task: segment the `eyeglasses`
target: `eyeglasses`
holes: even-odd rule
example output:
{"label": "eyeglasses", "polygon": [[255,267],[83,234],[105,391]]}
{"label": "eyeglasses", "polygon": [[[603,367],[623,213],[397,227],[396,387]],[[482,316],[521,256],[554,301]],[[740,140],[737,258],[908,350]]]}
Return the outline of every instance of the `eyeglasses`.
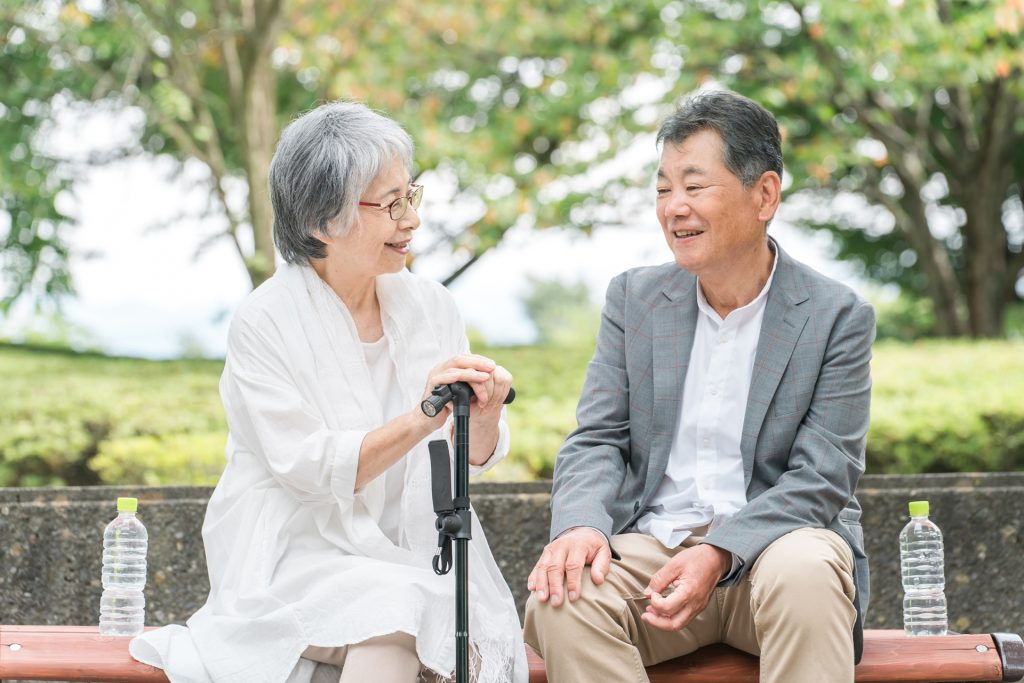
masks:
{"label": "eyeglasses", "polygon": [[381,209],[387,209],[392,220],[399,220],[405,215],[410,204],[414,209],[419,207],[422,199],[423,191],[423,186],[416,184],[410,184],[410,191],[405,195],[398,198],[386,205],[381,203],[357,202],[361,206],[373,207]]}

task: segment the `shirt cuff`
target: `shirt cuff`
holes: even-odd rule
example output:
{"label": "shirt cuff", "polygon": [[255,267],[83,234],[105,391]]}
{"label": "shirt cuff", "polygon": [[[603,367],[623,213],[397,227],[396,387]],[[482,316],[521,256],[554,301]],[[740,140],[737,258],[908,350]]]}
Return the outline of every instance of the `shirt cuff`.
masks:
{"label": "shirt cuff", "polygon": [[744,566],[743,561],[734,553],[730,553],[732,558],[731,566],[728,572],[720,579],[720,583],[733,581]]}

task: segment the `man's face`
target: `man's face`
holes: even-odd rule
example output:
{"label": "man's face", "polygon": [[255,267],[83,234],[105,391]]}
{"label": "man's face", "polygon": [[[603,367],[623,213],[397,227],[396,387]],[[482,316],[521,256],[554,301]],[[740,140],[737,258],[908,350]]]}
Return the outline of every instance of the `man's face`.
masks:
{"label": "man's face", "polygon": [[766,244],[764,226],[770,214],[766,216],[760,179],[748,189],[725,165],[723,157],[724,145],[717,131],[706,129],[694,134],[679,144],[666,143],[663,150],[657,180],[657,215],[667,242],[678,266],[702,278],[715,279],[731,276],[730,265],[747,262],[747,257]]}

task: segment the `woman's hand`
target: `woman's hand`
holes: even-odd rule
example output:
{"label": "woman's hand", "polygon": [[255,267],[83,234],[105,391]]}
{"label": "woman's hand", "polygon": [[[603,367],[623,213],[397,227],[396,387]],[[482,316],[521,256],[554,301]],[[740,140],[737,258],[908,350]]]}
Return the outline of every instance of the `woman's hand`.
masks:
{"label": "woman's hand", "polygon": [[[475,404],[470,407],[470,446],[469,461],[475,465],[481,465],[491,457],[497,443],[502,407],[512,385],[512,375],[503,367],[486,357],[474,354],[464,354],[452,358],[431,370],[424,393],[423,398],[428,397],[436,386],[461,381],[467,383],[474,393]],[[451,412],[453,406],[450,401],[445,407],[431,422],[435,427],[440,426]]]}
{"label": "woman's hand", "polygon": [[[512,384],[512,375],[504,368],[496,364],[488,380],[484,382],[482,387],[472,387],[478,396],[476,405],[471,406],[469,423],[470,437],[469,462],[474,465],[482,465],[488,461],[494,453],[499,438],[499,426],[504,401],[508,394]],[[487,399],[481,400],[480,395],[485,395]]]}
{"label": "woman's hand", "polygon": [[[471,415],[476,412],[494,410],[491,399],[502,391],[498,405],[499,410],[511,384],[511,375],[489,358],[474,354],[464,354],[455,356],[433,368],[430,372],[422,398],[427,398],[436,386],[464,381],[472,388],[478,404],[471,409]],[[453,405],[449,402],[445,407],[433,420],[437,426],[443,423],[452,410]]]}

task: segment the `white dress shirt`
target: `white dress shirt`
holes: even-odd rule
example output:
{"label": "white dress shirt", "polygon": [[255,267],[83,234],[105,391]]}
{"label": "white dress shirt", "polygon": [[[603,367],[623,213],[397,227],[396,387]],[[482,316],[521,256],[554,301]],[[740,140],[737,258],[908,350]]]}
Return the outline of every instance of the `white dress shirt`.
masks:
{"label": "white dress shirt", "polygon": [[[714,528],[747,503],[740,445],[744,418],[767,295],[775,273],[777,252],[770,276],[757,297],[748,304],[729,313],[723,320],[707,301],[699,281],[697,289],[698,319],[683,391],[680,414],[664,478],[648,506],[635,524],[636,530],[653,536],[668,548],[676,548],[696,529],[704,527]],[[732,574],[738,567],[738,558],[733,557]]]}

